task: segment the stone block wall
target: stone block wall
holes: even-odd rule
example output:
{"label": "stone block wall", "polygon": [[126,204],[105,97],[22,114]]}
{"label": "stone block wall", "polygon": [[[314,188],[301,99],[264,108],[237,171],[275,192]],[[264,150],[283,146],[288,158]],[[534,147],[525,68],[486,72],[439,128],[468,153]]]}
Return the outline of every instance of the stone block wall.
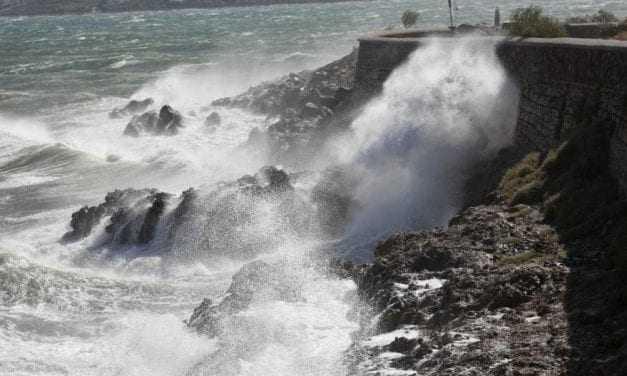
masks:
{"label": "stone block wall", "polygon": [[497,53],[506,68],[518,83],[520,90],[519,113],[514,142],[521,148],[532,150],[544,150],[559,145],[571,128],[580,123],[601,124],[609,125],[613,131],[611,141],[611,169],[621,184],[623,189],[627,192],[627,43],[607,40],[557,39],[528,39],[524,40],[507,40],[498,44]]}
{"label": "stone block wall", "polygon": [[411,53],[422,44],[418,38],[397,38],[375,37],[368,37],[359,40],[359,47],[355,78],[356,89],[371,93],[379,90],[391,72],[406,60]]}
{"label": "stone block wall", "polygon": [[[571,128],[582,122],[609,124],[613,130],[611,141],[611,169],[627,193],[627,42],[606,40],[565,38],[553,39],[501,39],[497,40],[497,53],[504,66],[519,85],[520,91],[519,112],[515,136],[515,145],[524,150],[546,150],[560,144]],[[356,74],[356,87],[371,91],[379,90],[392,70],[404,62],[410,53],[424,44],[424,39],[411,35],[406,38],[385,36],[361,38]]]}

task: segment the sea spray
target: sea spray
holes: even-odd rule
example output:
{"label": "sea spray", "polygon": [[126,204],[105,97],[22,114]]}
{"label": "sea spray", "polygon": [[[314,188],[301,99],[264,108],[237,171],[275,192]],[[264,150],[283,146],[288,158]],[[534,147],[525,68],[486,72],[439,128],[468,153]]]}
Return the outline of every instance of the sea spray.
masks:
{"label": "sea spray", "polygon": [[[366,105],[361,114],[353,121],[350,132],[344,137],[332,141],[329,146],[331,158],[351,168],[361,179],[354,193],[360,207],[348,229],[344,244],[350,248],[362,245],[369,253],[373,242],[393,230],[424,228],[444,225],[462,204],[463,184],[474,164],[507,144],[511,140],[516,112],[516,89],[509,81],[495,54],[494,42],[484,38],[467,37],[451,39],[432,39],[411,55],[406,63],[393,72],[386,82],[381,95]],[[360,254],[352,256],[363,257],[368,255]]]}

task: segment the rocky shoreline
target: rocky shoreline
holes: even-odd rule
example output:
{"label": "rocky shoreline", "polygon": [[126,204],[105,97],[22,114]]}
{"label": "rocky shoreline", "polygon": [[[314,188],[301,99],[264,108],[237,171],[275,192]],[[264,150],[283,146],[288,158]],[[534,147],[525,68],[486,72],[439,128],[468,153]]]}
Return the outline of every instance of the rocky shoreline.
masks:
{"label": "rocky shoreline", "polygon": [[[584,123],[563,138],[561,147],[542,153],[512,146],[477,168],[467,184],[466,208],[451,220],[447,228],[394,234],[376,246],[374,263],[359,266],[340,260],[331,268],[339,275],[357,282],[360,304],[356,304],[354,315],[361,324],[351,348],[345,353],[350,375],[627,375],[627,329],[627,290],[624,285],[625,200],[607,169],[608,134],[600,123]],[[354,82],[355,52],[318,70],[294,74],[253,87],[241,95],[217,100],[212,105],[244,108],[268,116],[270,127],[252,131],[245,147],[265,148],[272,156],[272,163],[286,164],[290,171],[299,171],[299,158],[308,159],[327,138],[346,130],[357,106],[376,93],[356,92]],[[166,205],[177,205],[169,221],[181,221],[195,196],[191,190],[179,198],[152,190],[113,193],[98,207],[83,208],[72,216],[72,230],[64,240],[83,238],[105,216],[110,214],[113,240],[129,228],[135,243],[151,241]],[[220,335],[220,321],[245,308],[256,293],[287,301],[299,300],[298,292],[286,287],[283,269],[257,260],[244,266],[235,276],[225,298],[221,302],[202,301],[187,321],[188,327],[210,336]],[[312,200],[325,203],[316,220],[326,225],[321,231],[332,238],[350,216],[351,206],[350,184],[338,184],[347,174],[341,170],[325,172],[327,179],[312,191]],[[238,193],[255,196],[276,195],[287,205],[307,205],[291,195],[299,174],[289,174],[272,166],[227,185]],[[133,196],[133,204],[122,198]]]}

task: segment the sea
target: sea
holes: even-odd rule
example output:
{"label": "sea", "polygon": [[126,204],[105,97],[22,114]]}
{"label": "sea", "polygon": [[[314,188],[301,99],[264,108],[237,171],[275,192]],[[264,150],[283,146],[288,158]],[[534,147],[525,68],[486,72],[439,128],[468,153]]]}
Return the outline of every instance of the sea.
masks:
{"label": "sea", "polygon": [[[318,67],[352,52],[359,37],[375,31],[400,27],[400,15],[407,9],[419,11],[418,27],[446,26],[449,18],[447,0],[376,0],[347,2],[98,14],[0,18],[0,375],[119,375],[123,376],[232,375],[278,376],[285,375],[347,375],[344,356],[358,327],[354,314],[355,283],[321,272],[306,261],[324,247],[315,238],[289,234],[273,249],[247,257],[200,257],[174,261],[146,247],[118,249],[102,246],[103,224],[81,242],[61,242],[74,210],[102,202],[106,193],[119,188],[153,188],[177,194],[193,186],[210,190],[218,183],[256,172],[266,162],[231,152],[245,141],[253,128],[267,127],[267,117],[244,109],[211,107],[212,100],[244,92],[248,87],[295,72]],[[357,137],[337,141],[338,158],[364,172],[364,183],[355,194],[369,203],[347,228],[347,234],[388,233],[402,228],[412,211],[435,220],[420,222],[426,227],[443,223],[456,209],[445,202],[456,193],[441,189],[451,177],[433,171],[444,165],[452,172],[469,155],[459,147],[474,139],[468,119],[493,119],[475,111],[485,109],[501,119],[503,112],[488,107],[508,85],[488,46],[467,43],[452,49],[435,44],[390,78],[382,96],[369,103],[352,126]],[[287,264],[295,271],[304,300],[292,301],[261,297],[241,313],[219,338],[196,334],[184,322],[205,297],[217,302],[224,298],[233,276],[244,264],[257,260]],[[134,99],[153,98],[155,108],[168,103],[183,115],[185,126],[177,136],[123,136],[128,118],[112,119],[108,113]],[[620,0],[535,0],[549,15],[560,18],[595,13],[600,7],[626,18],[627,2]],[[456,23],[491,23],[497,5],[504,19],[516,7],[530,5],[518,0],[456,0]],[[247,231],[263,232],[275,225],[273,207],[263,207]],[[398,143],[378,142],[391,134],[411,145],[402,149],[409,154],[389,159],[391,145],[398,151]],[[220,126],[211,131],[202,123],[209,113],[218,110],[222,118]],[[439,150],[450,150],[446,157],[437,157]],[[204,235],[191,233],[188,242]],[[310,186],[297,187],[305,195]]]}

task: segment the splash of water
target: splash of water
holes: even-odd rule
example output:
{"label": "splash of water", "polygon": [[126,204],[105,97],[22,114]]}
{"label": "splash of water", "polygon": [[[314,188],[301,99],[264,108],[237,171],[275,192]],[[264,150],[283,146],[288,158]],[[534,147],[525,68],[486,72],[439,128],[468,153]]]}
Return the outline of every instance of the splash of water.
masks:
{"label": "splash of water", "polygon": [[[176,233],[172,252],[197,260],[202,253],[209,270],[198,271],[194,264],[184,276],[174,276],[166,260],[152,255],[119,264],[130,274],[155,274],[156,286],[128,281],[125,277],[104,275],[107,268],[118,268],[114,261],[107,264],[85,263],[86,268],[112,282],[86,278],[84,282],[47,286],[59,278],[48,271],[34,272],[24,277],[26,287],[33,279],[32,290],[77,297],[67,305],[93,306],[93,312],[71,313],[40,309],[58,315],[57,322],[77,328],[60,352],[50,348],[46,335],[32,340],[42,345],[32,353],[25,349],[20,350],[30,359],[38,358],[34,352],[43,352],[51,374],[90,369],[98,374],[121,374],[322,375],[343,375],[342,353],[350,344],[350,334],[357,326],[347,318],[351,306],[344,296],[355,291],[353,282],[331,277],[311,266],[325,245],[307,219],[315,210],[309,199],[312,184],[299,187],[291,200],[236,201],[234,207],[216,207],[215,193],[209,192],[197,202],[193,220]],[[347,241],[356,245],[364,238],[377,238],[394,229],[443,224],[459,205],[464,176],[473,163],[509,141],[512,109],[500,99],[509,86],[493,52],[493,45],[466,39],[460,42],[434,41],[418,51],[390,77],[381,96],[368,104],[353,125],[351,134],[328,145],[333,162],[350,166],[360,180],[354,193],[361,206],[349,226]],[[208,292],[216,284],[229,284],[228,276],[244,262],[263,261],[280,269],[279,284],[293,286],[299,299],[280,299],[270,287],[256,290],[250,304],[221,321],[222,333],[213,340],[198,336],[180,323],[203,297],[226,298],[225,285]],[[215,136],[198,137],[201,117],[187,114],[188,125],[178,139],[164,140],[149,139],[120,142],[121,123],[116,129],[104,129],[97,133],[102,156],[110,152],[107,148],[114,144],[123,158],[144,162],[168,149],[187,162],[214,158],[223,170],[236,169],[228,174],[204,174],[204,180],[250,172],[264,161],[247,162],[242,156],[227,153],[233,161],[223,165],[215,150],[202,152],[207,140]],[[163,95],[157,101],[175,101],[184,111],[195,106],[199,98],[212,94],[199,89],[188,98],[183,95],[189,80],[173,77],[142,89],[136,97]],[[73,147],[93,151],[94,129],[88,127],[54,135]],[[218,257],[221,250],[242,250],[219,283],[197,277],[227,268]],[[4,340],[9,344],[17,335],[31,335],[26,326],[38,320],[12,310],[29,323],[16,325]],[[85,252],[93,239],[74,246],[54,245],[69,255]],[[75,285],[85,286],[85,295],[74,294]],[[49,233],[62,234],[58,223],[53,224]],[[43,325],[51,325],[52,319],[38,312],[44,318]],[[167,93],[168,79],[178,83]],[[31,237],[41,239],[41,227]],[[9,354],[0,354],[0,359],[15,359]],[[208,170],[207,165],[200,162],[198,170]],[[137,249],[136,256],[152,249]],[[222,210],[232,215],[214,216]],[[17,361],[10,366],[23,370]],[[72,274],[83,265],[73,265]],[[103,306],[103,296],[112,296]],[[279,219],[293,217],[287,224]],[[107,113],[100,111],[102,122]],[[157,241],[146,248],[159,246]],[[192,152],[184,153],[193,144]],[[90,345],[97,338],[97,346]]]}
{"label": "splash of water", "polygon": [[352,133],[331,143],[331,156],[359,172],[361,181],[355,194],[362,207],[348,229],[348,239],[359,242],[360,238],[367,244],[394,230],[443,226],[462,204],[464,182],[475,163],[507,144],[511,138],[516,114],[515,89],[509,81],[495,54],[494,44],[486,39],[468,37],[459,39],[433,39],[412,54],[406,63],[393,72],[385,84],[381,95],[365,106],[363,113],[352,123]]}

